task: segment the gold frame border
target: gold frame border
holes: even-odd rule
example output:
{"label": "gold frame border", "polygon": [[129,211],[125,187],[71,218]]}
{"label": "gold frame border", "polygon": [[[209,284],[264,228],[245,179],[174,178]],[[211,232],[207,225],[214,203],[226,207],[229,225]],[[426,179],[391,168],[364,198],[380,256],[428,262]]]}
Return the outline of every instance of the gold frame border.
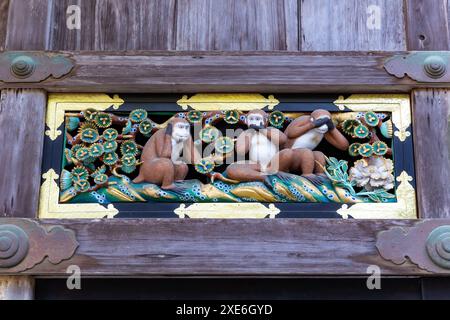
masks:
{"label": "gold frame border", "polygon": [[[365,111],[390,112],[395,131],[394,135],[403,143],[411,134],[408,130],[411,124],[411,114],[410,97],[406,94],[354,94],[345,99],[342,95],[334,102],[342,112],[346,108],[355,112]],[[363,203],[359,203],[351,205],[344,204],[337,212],[344,218],[348,218],[349,215],[358,219],[418,219],[417,208],[416,194],[413,186],[409,183],[413,178],[404,171],[395,178],[399,184],[396,190],[397,203],[379,203],[375,204]]]}
{"label": "gold frame border", "polygon": [[262,94],[254,93],[199,93],[188,98],[188,95],[184,95],[176,102],[185,110],[187,110],[189,106],[195,110],[202,111],[229,110],[249,111],[255,109],[262,109],[266,107],[271,110],[280,102],[273,95],[269,95],[266,99]]}
{"label": "gold frame border", "polygon": [[[59,203],[59,197],[60,189],[55,180],[59,178],[54,169],[50,169],[42,175],[44,181],[40,189],[40,195],[38,211],[38,217],[43,219],[48,218],[93,218],[114,217],[118,212],[111,203],[106,207],[99,204],[82,203],[80,204],[63,204]],[[48,96],[46,119],[46,123],[47,129],[44,133],[53,141],[63,133],[58,128],[63,124],[65,111],[73,110],[80,111],[91,109],[102,111],[112,107],[117,110],[124,102],[117,94],[112,97],[106,94],[77,94],[55,93]]]}
{"label": "gold frame border", "polygon": [[[334,102],[340,110],[367,111],[392,112],[392,121],[396,130],[394,134],[402,142],[412,134],[408,131],[411,121],[410,96],[402,94],[355,94],[345,99],[341,96]],[[415,190],[409,182],[413,179],[403,171],[396,179],[400,183],[396,189],[397,202],[375,204],[360,203],[349,206],[345,204],[336,212],[346,219],[349,215],[359,219],[417,219],[417,208]],[[43,174],[44,181],[41,187],[38,218],[113,218],[118,212],[111,203],[106,207],[99,204],[59,204],[59,187],[55,181],[59,176],[51,169]],[[117,94],[112,98],[105,94],[49,94],[46,123],[48,130],[44,133],[54,140],[63,133],[58,129],[64,121],[64,111],[73,110],[79,111],[92,108],[101,111],[111,107],[118,109],[124,102]],[[181,218],[187,217],[194,218],[263,218],[267,216],[274,218],[281,211],[273,204],[265,205],[261,203],[196,203],[188,206],[182,204],[173,212]],[[260,94],[212,94],[197,94],[190,97],[184,96],[176,102],[186,110],[189,106],[196,110],[206,111],[211,110],[238,110],[245,111],[267,107],[272,110],[279,102],[272,94],[266,98]],[[237,217],[236,212],[241,213]]]}

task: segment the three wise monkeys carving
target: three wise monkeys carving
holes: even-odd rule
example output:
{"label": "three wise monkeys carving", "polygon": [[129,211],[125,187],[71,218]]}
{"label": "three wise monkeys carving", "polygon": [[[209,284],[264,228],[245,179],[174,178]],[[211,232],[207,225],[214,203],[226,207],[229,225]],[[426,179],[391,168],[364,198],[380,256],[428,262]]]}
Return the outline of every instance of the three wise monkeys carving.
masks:
{"label": "three wise monkeys carving", "polygon": [[[339,150],[347,150],[349,143],[345,136],[336,128],[328,111],[320,109],[315,110],[309,115],[302,115],[291,122],[284,132],[276,128],[269,126],[268,114],[262,110],[256,109],[248,112],[245,118],[246,129],[235,139],[234,147],[237,155],[249,160],[239,160],[232,163],[226,168],[224,176],[218,175],[238,182],[259,181],[265,182],[269,175],[285,172],[307,176],[322,174],[326,163],[325,155],[315,149],[323,139]],[[189,122],[181,118],[172,118],[166,128],[160,129],[146,142],[141,157],[142,164],[138,176],[132,181],[136,183],[145,182],[157,184],[164,189],[176,188],[174,182],[184,180],[188,173],[188,163],[194,164],[202,158],[193,141]]]}

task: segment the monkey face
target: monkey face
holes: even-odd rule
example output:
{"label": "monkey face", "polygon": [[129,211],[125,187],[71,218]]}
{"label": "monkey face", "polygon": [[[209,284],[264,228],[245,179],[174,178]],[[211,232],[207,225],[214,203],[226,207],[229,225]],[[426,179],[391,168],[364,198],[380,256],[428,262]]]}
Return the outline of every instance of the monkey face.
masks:
{"label": "monkey face", "polygon": [[247,119],[246,121],[247,125],[249,128],[257,130],[265,128],[265,120],[263,116],[263,115],[255,113],[250,113],[247,115]]}
{"label": "monkey face", "polygon": [[311,113],[311,122],[315,122],[320,121],[322,120],[323,124],[315,128],[314,130],[322,134],[326,133],[329,129],[327,125],[327,120],[331,119],[331,115],[328,111],[320,109],[316,110]]}
{"label": "monkey face", "polygon": [[186,141],[190,136],[190,127],[189,123],[185,122],[176,122],[173,126],[172,136],[177,142]]}

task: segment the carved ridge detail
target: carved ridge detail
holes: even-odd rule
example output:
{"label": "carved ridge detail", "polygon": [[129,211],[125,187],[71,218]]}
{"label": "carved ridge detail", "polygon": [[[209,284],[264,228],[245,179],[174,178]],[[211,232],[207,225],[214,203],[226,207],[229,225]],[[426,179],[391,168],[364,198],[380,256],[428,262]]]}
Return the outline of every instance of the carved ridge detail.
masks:
{"label": "carved ridge detail", "polygon": [[2,218],[0,221],[0,272],[21,272],[30,269],[43,262],[46,258],[51,263],[56,265],[63,261],[71,258],[74,254],[79,245],[76,239],[75,233],[71,230],[58,226],[45,227],[32,220],[24,219]]}
{"label": "carved ridge detail", "polygon": [[380,232],[377,237],[376,246],[380,254],[384,259],[389,260],[398,265],[405,263],[408,260],[422,269],[436,273],[450,273],[450,220],[435,219],[433,220],[426,220],[418,223],[413,227],[409,228],[397,227],[393,227],[388,230]]}
{"label": "carved ridge detail", "polygon": [[74,61],[65,55],[57,54],[51,54],[39,52],[10,52],[0,53],[0,82],[11,83],[34,83],[41,82],[49,78],[58,79],[70,73],[75,66]]}

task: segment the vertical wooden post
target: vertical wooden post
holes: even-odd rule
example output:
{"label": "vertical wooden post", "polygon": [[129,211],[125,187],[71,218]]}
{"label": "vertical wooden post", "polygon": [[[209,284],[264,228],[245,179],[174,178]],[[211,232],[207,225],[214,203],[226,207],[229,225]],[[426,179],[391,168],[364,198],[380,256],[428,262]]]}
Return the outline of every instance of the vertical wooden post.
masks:
{"label": "vertical wooden post", "polygon": [[[36,90],[15,89],[1,91],[0,108],[0,222],[2,217],[24,217],[33,218],[37,217],[37,213],[41,175],[42,150],[44,141],[46,92],[42,90]],[[48,47],[49,31],[48,0],[32,0],[28,1],[14,0],[7,0],[9,7],[7,20],[0,24],[0,46],[6,50],[44,50]],[[0,299],[34,299],[34,281],[33,277],[16,276],[0,277]]]}
{"label": "vertical wooden post", "polygon": [[412,95],[413,113],[413,125],[415,134],[414,138],[416,173],[416,181],[417,187],[419,212],[422,218],[446,218],[450,217],[450,193],[449,189],[450,177],[449,146],[447,141],[449,132],[448,123],[448,119],[450,112],[450,91],[439,89],[419,89],[413,91]]}
{"label": "vertical wooden post", "polygon": [[46,103],[46,93],[42,90],[14,89],[9,89],[1,91],[0,108],[0,173],[0,217],[24,217],[35,218],[37,214],[39,191],[41,179],[41,166],[45,124],[44,120]]}
{"label": "vertical wooden post", "polygon": [[[24,217],[33,218],[37,217],[37,213],[41,175],[41,167],[45,125],[44,119],[46,103],[46,92],[42,90],[10,89],[1,92],[0,105],[0,222],[1,225],[1,217]],[[34,299],[34,278],[24,276],[0,276],[0,299]]]}
{"label": "vertical wooden post", "polygon": [[0,276],[0,300],[34,300],[34,278],[27,276]]}
{"label": "vertical wooden post", "polygon": [[[448,137],[449,132],[448,123],[448,118],[450,110],[450,92],[444,89],[421,89],[412,91],[414,142],[418,203],[420,218],[450,218],[450,194],[449,189],[450,173]],[[450,36],[447,12],[448,0],[425,1],[417,0],[406,0],[406,6],[407,46],[409,50],[450,50]]]}

